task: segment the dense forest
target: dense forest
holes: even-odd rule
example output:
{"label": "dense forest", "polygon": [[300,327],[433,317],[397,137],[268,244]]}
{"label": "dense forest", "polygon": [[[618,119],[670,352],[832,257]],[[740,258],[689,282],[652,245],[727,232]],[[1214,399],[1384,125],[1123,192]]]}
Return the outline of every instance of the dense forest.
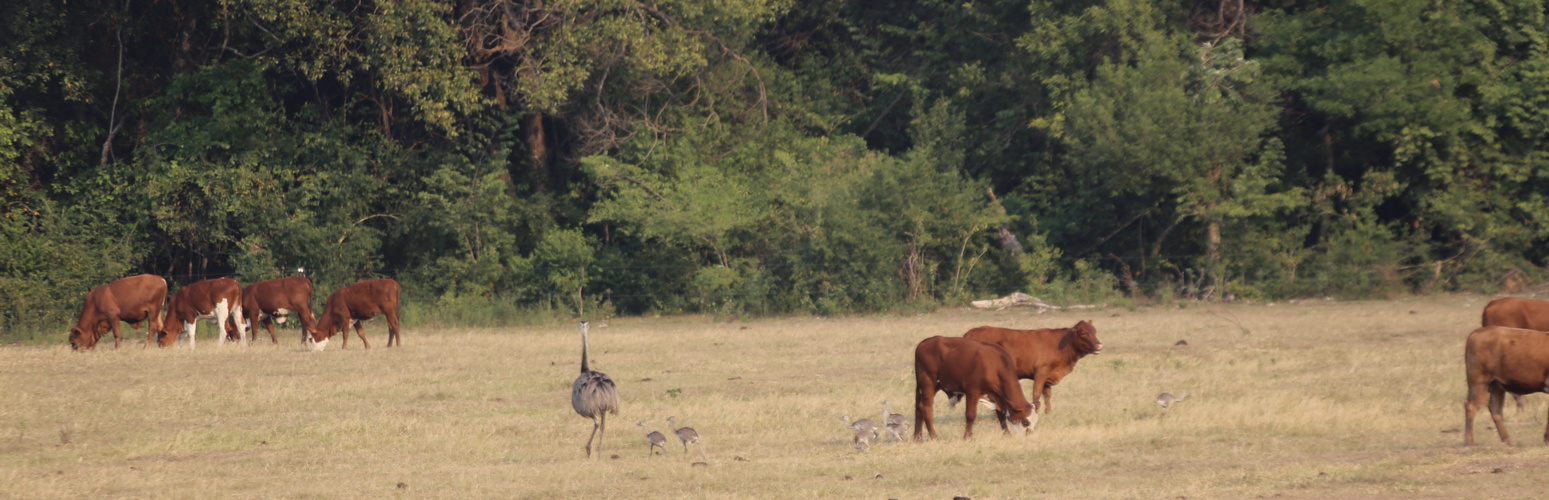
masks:
{"label": "dense forest", "polygon": [[1026,0],[941,1],[741,0],[216,0],[38,0],[0,3],[0,332],[62,331],[88,289],[117,277],[149,271],[178,284],[224,275],[248,282],[306,270],[323,295],[356,279],[394,277],[423,318],[495,323],[532,311],[619,315],[692,312],[721,315],[834,314],[918,308],[1023,291],[1052,300],[1234,300],[1527,289],[1544,278],[1549,236],[1549,9],[1542,1]]}

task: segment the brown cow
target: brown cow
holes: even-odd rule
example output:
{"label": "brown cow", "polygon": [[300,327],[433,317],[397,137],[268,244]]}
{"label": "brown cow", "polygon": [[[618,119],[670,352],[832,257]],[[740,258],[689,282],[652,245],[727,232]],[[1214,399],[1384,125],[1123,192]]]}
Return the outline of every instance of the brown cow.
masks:
{"label": "brown cow", "polygon": [[[1549,331],[1549,302],[1543,301],[1508,297],[1491,301],[1485,308],[1482,315],[1482,327],[1496,326],[1544,331]],[[1522,395],[1512,394],[1518,410],[1523,411],[1525,404]]]}
{"label": "brown cow", "polygon": [[73,350],[94,350],[96,344],[109,329],[115,337],[115,350],[121,346],[121,321],[129,322],[138,335],[140,322],[148,322],[147,331],[154,332],[160,329],[161,323],[161,311],[167,295],[167,284],[165,279],[151,274],[143,274],[120,279],[97,287],[87,294],[76,327],[72,328],[68,337]]}
{"label": "brown cow", "polygon": [[400,285],[392,279],[380,279],[352,284],[336,291],[327,298],[322,316],[309,337],[309,348],[314,351],[322,351],[333,334],[340,332],[345,333],[340,349],[347,348],[348,329],[352,323],[366,349],[370,347],[364,335],[360,322],[372,319],[379,314],[387,316],[389,331],[388,347],[401,344],[399,333],[399,309]]}
{"label": "brown cow", "polygon": [[[932,439],[937,437],[933,422],[934,397],[937,391],[944,391],[954,400],[965,397],[971,402],[987,395],[997,406],[998,410],[994,412],[1003,430],[1008,432],[1007,418],[1024,429],[1031,426],[1030,418],[1035,407],[1026,400],[1015,374],[1013,361],[1006,351],[997,346],[971,339],[935,336],[919,342],[915,352],[916,394],[916,413],[914,439],[921,439],[922,423],[927,428]],[[964,438],[970,438],[977,415],[978,404],[966,404],[966,426]]]}
{"label": "brown cow", "polygon": [[1549,301],[1533,300],[1507,297],[1491,301],[1483,310],[1481,326],[1497,326],[1544,331],[1549,331]]}
{"label": "brown cow", "polygon": [[189,348],[196,348],[196,324],[199,319],[215,320],[216,336],[220,346],[228,339],[222,334],[229,319],[236,322],[240,342],[247,343],[246,328],[239,319],[243,314],[240,302],[241,286],[232,278],[217,278],[193,283],[180,288],[173,296],[168,305],[167,314],[157,339],[154,331],[149,341],[154,341],[164,348],[177,342],[180,331],[187,334]]}
{"label": "brown cow", "polygon": [[1095,327],[1088,321],[1081,321],[1071,328],[1018,330],[986,326],[977,327],[966,333],[964,337],[995,344],[1005,349],[1015,359],[1017,378],[1033,380],[1034,402],[1042,395],[1044,412],[1049,413],[1052,387],[1058,384],[1062,378],[1072,372],[1077,361],[1086,356],[1100,354],[1102,343],[1097,339]]}
{"label": "brown cow", "polygon": [[[1501,327],[1482,327],[1469,334],[1465,349],[1466,379],[1469,393],[1465,402],[1465,446],[1474,444],[1473,422],[1478,408],[1486,402],[1501,440],[1508,446],[1512,444],[1501,412],[1505,393],[1526,394],[1549,391],[1549,332]],[[1549,444],[1549,427],[1546,427],[1544,439]]]}
{"label": "brown cow", "polygon": [[[314,330],[316,322],[310,306],[313,289],[312,282],[301,275],[263,281],[251,284],[242,291],[241,302],[243,317],[247,329],[253,329],[262,322],[270,335],[272,343],[278,344],[274,329],[274,323],[284,324],[291,313],[298,313],[303,330],[302,335],[303,343],[308,334]],[[228,325],[228,335],[233,332]]]}

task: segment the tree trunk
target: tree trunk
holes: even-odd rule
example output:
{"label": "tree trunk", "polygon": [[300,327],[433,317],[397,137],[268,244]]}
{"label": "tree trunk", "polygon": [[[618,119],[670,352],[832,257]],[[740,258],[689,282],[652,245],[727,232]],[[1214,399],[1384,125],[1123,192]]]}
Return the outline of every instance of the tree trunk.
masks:
{"label": "tree trunk", "polygon": [[1219,287],[1221,276],[1220,248],[1221,238],[1219,221],[1213,217],[1207,219],[1207,255],[1209,279],[1208,282],[1214,287]]}
{"label": "tree trunk", "polygon": [[543,119],[543,114],[539,112],[534,112],[526,118],[522,128],[525,142],[533,161],[532,179],[534,188],[542,190],[546,185],[546,179],[548,155]]}

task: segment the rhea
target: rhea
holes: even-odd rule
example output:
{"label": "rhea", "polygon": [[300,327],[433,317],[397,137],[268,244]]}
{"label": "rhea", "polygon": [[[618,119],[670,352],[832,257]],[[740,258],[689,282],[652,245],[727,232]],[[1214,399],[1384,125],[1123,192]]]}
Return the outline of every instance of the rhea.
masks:
{"label": "rhea", "polygon": [[703,449],[703,445],[700,441],[700,437],[695,429],[688,427],[677,427],[675,417],[669,416],[666,420],[668,421],[673,431],[680,439],[683,445],[685,456],[687,452],[687,444],[692,443],[696,445],[704,461],[708,462]]}
{"label": "rhea", "polygon": [[884,408],[881,421],[883,422],[885,427],[895,440],[899,440],[904,431],[907,420],[904,414],[891,413],[890,408],[890,403],[887,399],[883,401]]}
{"label": "rhea", "polygon": [[878,428],[874,422],[871,419],[863,418],[852,422],[847,414],[840,417],[840,418],[848,428],[858,431],[864,431],[876,435]]}
{"label": "rhea", "polygon": [[592,443],[595,438],[597,443],[596,450],[600,458],[602,442],[602,436],[605,432],[606,414],[610,412],[617,416],[620,404],[615,384],[606,374],[591,370],[588,363],[588,322],[583,321],[578,324],[583,343],[580,374],[574,381],[572,393],[572,406],[579,415],[593,420],[594,428],[585,446],[587,457],[591,458],[593,450]]}
{"label": "rhea", "polygon": [[1169,409],[1171,405],[1183,401],[1190,395],[1186,391],[1179,396],[1175,396],[1169,393],[1164,392],[1159,395],[1156,401],[1156,404],[1165,410]]}
{"label": "rhea", "polygon": [[[654,456],[657,448],[661,448],[662,456],[665,457],[665,447],[666,439],[664,435],[658,431],[649,431],[645,435],[650,448],[648,452],[650,456]],[[643,432],[647,431],[644,420],[636,424],[641,427]]]}

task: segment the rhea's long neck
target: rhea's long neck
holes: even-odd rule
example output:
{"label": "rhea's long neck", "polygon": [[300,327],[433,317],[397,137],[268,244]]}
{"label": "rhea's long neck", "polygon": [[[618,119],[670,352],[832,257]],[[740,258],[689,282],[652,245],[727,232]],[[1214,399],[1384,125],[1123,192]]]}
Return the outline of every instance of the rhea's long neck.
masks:
{"label": "rhea's long neck", "polygon": [[587,332],[583,330],[582,332],[583,340],[583,347],[581,365],[581,372],[585,373],[589,371],[588,364],[588,337]]}

